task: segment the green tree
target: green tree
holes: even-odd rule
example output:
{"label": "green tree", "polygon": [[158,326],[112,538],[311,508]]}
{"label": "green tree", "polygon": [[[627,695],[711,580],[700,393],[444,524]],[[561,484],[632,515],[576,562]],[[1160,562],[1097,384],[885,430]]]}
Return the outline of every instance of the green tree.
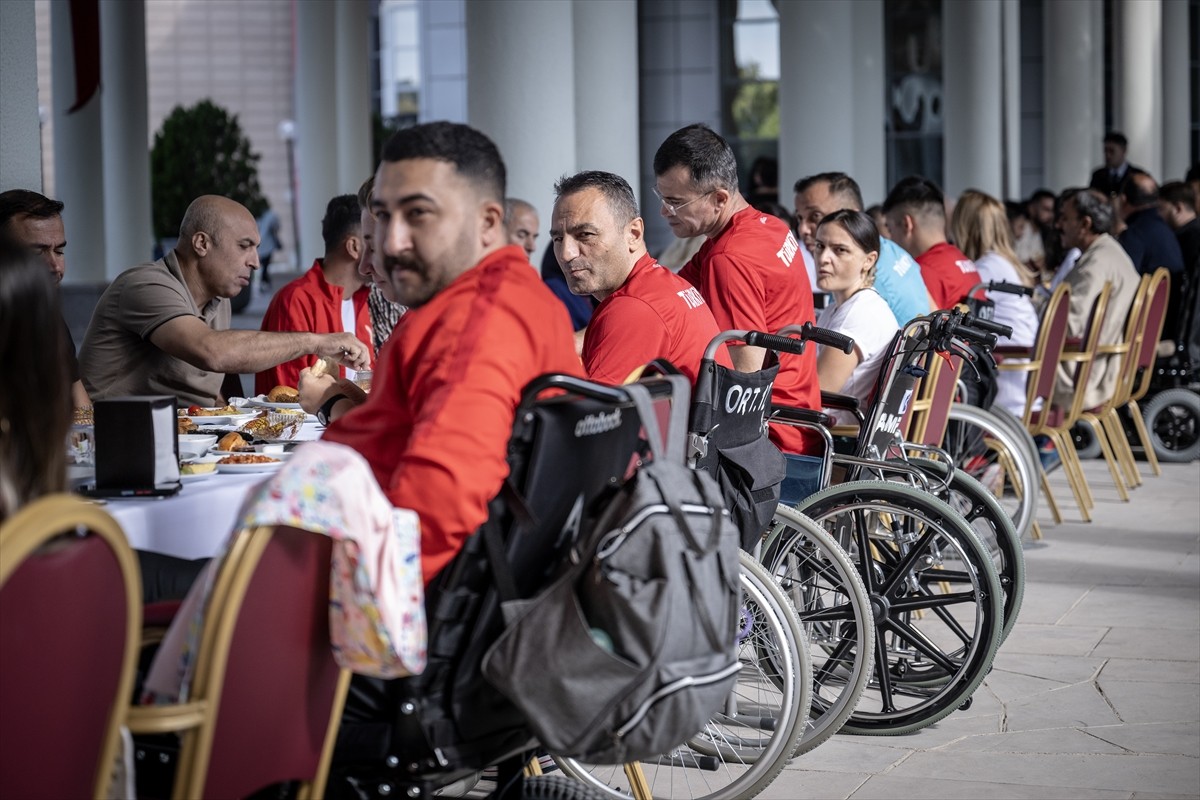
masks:
{"label": "green tree", "polygon": [[256,218],[269,206],[260,189],[257,164],[261,156],[253,151],[239,124],[237,115],[232,115],[207,98],[188,108],[176,106],[155,135],[151,156],[151,174],[154,233],[160,239],[176,237],[186,209],[196,197],[207,194],[221,195],[242,203]]}
{"label": "green tree", "polygon": [[732,112],[739,138],[748,139],[777,139],[779,135],[779,119],[778,82],[759,79],[759,66],[753,63],[739,70],[740,85],[732,103]]}

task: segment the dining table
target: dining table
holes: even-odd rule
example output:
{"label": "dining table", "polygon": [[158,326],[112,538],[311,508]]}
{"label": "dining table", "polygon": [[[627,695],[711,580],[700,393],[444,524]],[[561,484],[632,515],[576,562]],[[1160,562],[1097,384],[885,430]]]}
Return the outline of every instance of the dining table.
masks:
{"label": "dining table", "polygon": [[[243,504],[257,486],[271,477],[271,472],[237,473],[216,472],[184,481],[176,494],[160,497],[126,497],[95,499],[120,525],[133,549],[158,553],[185,559],[209,558],[219,553],[235,528]],[[68,468],[68,477],[73,489],[94,482],[94,466],[75,463]],[[315,423],[305,423],[295,441],[316,440],[325,428]]]}

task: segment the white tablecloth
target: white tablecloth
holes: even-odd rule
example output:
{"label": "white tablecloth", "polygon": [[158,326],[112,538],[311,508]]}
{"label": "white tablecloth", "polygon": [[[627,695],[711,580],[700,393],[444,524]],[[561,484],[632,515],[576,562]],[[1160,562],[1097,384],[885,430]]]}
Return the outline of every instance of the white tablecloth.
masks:
{"label": "white tablecloth", "polygon": [[215,555],[233,530],[242,503],[253,488],[269,475],[257,474],[217,474],[208,479],[185,483],[178,494],[166,498],[109,500],[104,508],[120,524],[132,548],[188,559],[205,558]]}
{"label": "white tablecloth", "polygon": [[[211,557],[217,553],[232,531],[243,502],[253,488],[270,475],[262,473],[239,474],[217,473],[210,478],[185,483],[178,494],[164,498],[136,499],[111,499],[104,502],[104,508],[121,526],[132,548],[188,559]],[[94,478],[94,468],[74,466],[68,469],[72,486],[85,483]],[[297,440],[311,440],[319,438],[324,428],[314,424],[305,424]]]}

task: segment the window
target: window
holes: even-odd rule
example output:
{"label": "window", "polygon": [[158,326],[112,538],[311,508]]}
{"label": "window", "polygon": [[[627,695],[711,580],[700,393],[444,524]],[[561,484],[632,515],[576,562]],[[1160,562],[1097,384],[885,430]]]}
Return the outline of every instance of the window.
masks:
{"label": "window", "polygon": [[380,44],[380,109],[384,125],[394,130],[416,124],[418,118],[420,81],[420,53],[417,0],[383,0],[379,8]]}
{"label": "window", "polygon": [[889,187],[908,175],[918,174],[938,183],[943,184],[943,112],[941,0],[885,0],[885,33],[887,104],[886,121],[886,143]]}
{"label": "window", "polygon": [[778,100],[780,68],[778,15],[771,0],[720,0],[723,134],[732,146],[738,161],[740,182],[748,197],[755,193],[749,185],[749,174],[757,159],[778,160],[779,108]]}

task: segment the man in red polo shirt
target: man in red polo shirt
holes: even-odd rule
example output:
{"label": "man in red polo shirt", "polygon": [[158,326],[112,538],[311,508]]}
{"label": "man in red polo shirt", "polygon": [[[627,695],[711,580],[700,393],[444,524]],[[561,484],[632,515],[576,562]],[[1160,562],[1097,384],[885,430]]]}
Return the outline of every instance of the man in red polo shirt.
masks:
{"label": "man in red polo shirt", "polygon": [[503,220],[506,169],[494,144],[483,134],[465,125],[437,122],[398,131],[384,147],[371,202],[376,222],[375,241],[382,267],[398,301],[409,308],[382,349],[371,393],[357,406],[332,383],[317,415],[327,420],[336,409],[342,413],[329,427],[324,438],[353,447],[365,457],[392,504],[417,511],[420,519],[422,566],[427,584],[450,561],[488,516],[488,502],[497,495],[508,470],[505,453],[521,391],[533,378],[547,372],[581,373],[565,308],[545,286],[520,246],[508,245]]}
{"label": "man in red polo shirt", "polygon": [[883,208],[891,239],[915,257],[921,269],[921,273],[936,309],[948,309],[961,302],[981,280],[972,261],[946,239],[946,216],[943,193],[936,184],[920,176],[911,176],[902,180],[892,189],[884,203]]}
{"label": "man in red polo shirt", "polygon": [[[319,333],[346,332],[355,335],[373,356],[373,337],[368,303],[369,291],[365,276],[357,270],[363,247],[359,205],[356,195],[342,195],[329,200],[322,223],[325,256],[316,260],[308,272],[284,286],[274,295],[263,318],[261,329],[265,331],[303,331]],[[256,394],[267,394],[276,386],[298,387],[299,371],[315,364],[318,356],[306,355],[257,373],[255,381]],[[341,367],[342,377],[352,377]]]}
{"label": "man in red polo shirt", "polygon": [[[758,330],[774,333],[784,326],[814,321],[813,297],[807,273],[798,254],[798,241],[782,220],[752,208],[739,192],[736,159],[727,141],[704,125],[690,125],[670,135],[656,152],[653,164],[662,213],[677,238],[704,235],[708,239],[678,274],[698,288],[721,329]],[[781,354],[781,367],[772,391],[774,404],[819,409],[821,405],[814,347],[801,356]],[[770,439],[785,452],[802,453],[821,447],[815,435],[787,425],[771,425]],[[762,368],[766,350],[742,345],[728,348],[736,369],[750,373]]]}
{"label": "man in red polo shirt", "polygon": [[[590,379],[611,384],[623,384],[634,371],[657,358],[666,358],[694,383],[704,350],[720,330],[697,288],[660,265],[647,253],[643,236],[644,228],[632,189],[622,177],[607,172],[587,171],[558,180],[550,234],[555,254],[572,294],[592,296],[599,302],[586,331],[581,357]],[[724,345],[717,352],[717,363],[733,367]]]}

